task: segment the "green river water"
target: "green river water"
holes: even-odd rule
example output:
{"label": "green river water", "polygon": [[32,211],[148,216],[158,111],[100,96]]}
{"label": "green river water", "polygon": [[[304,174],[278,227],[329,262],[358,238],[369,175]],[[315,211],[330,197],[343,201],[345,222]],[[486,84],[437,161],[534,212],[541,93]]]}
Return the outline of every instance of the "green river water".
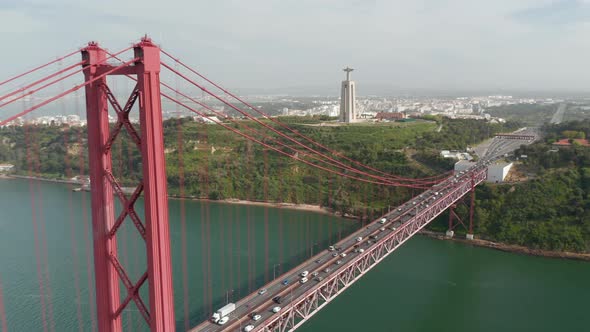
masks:
{"label": "green river water", "polygon": [[[522,256],[416,236],[389,257],[305,324],[299,331],[590,331],[590,316],[587,305],[590,299],[590,263]],[[67,185],[23,180],[0,179],[0,278],[8,331],[46,331],[69,331],[93,331],[94,287],[89,220],[90,202],[88,193],[73,193]],[[359,227],[354,221],[303,211],[217,203],[185,201],[186,255],[183,255],[181,204],[179,200],[170,200],[170,227],[172,247],[176,317],[179,331],[185,327],[185,304],[191,326],[206,318],[210,310],[246,294],[307,257]],[[143,273],[145,258],[140,249],[143,242],[128,219],[117,238],[120,259],[134,281]],[[122,313],[125,331],[146,331],[145,324],[134,305]],[[140,291],[147,300],[145,285]]]}

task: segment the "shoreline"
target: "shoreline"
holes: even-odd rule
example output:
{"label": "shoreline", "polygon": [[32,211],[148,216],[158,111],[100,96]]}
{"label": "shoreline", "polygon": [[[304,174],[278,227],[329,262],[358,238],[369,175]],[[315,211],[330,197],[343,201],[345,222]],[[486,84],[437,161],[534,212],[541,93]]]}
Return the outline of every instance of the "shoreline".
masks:
{"label": "shoreline", "polygon": [[307,204],[302,204],[278,202],[274,202],[254,201],[231,198],[216,200],[206,198],[194,197],[182,197],[171,195],[169,195],[169,198],[180,200],[199,201],[204,201],[222,203],[242,205],[246,205],[268,207],[294,210],[305,211],[340,217],[347,219],[358,219],[358,217],[350,215],[346,215],[342,216],[340,213],[334,212],[331,209],[317,205]]}
{"label": "shoreline", "polygon": [[[446,241],[451,241],[473,246],[488,248],[505,252],[523,255],[551,258],[576,260],[590,262],[590,254],[554,251],[528,248],[523,246],[501,243],[480,239],[469,240],[457,237],[447,238],[444,233],[436,232],[422,229],[418,234],[434,239]],[[212,200],[207,198],[191,197],[180,197],[172,195],[167,196],[172,199],[195,201],[204,201],[233,204],[259,206],[295,210],[312,212],[335,216],[348,219],[358,219],[358,217],[347,215],[342,215],[327,208],[317,205],[274,202],[251,201],[231,198],[219,200]],[[17,175],[0,174],[0,179],[32,179],[54,183],[73,184],[81,185],[82,183],[76,181],[55,179]]]}
{"label": "shoreline", "polygon": [[[289,209],[294,210],[306,211],[336,216],[348,219],[355,219],[359,217],[347,215],[343,216],[336,212],[334,212],[326,207],[323,207],[318,205],[275,202],[253,201],[231,198],[216,200],[192,196],[180,197],[176,195],[168,195],[168,198],[180,200],[217,202],[222,203],[258,206]],[[78,181],[70,180],[54,179],[41,177],[10,174],[0,174],[0,179],[23,179],[28,180],[30,179],[54,183],[58,183],[79,185],[83,185],[85,183]],[[123,187],[125,193],[129,194],[132,193],[135,188],[129,188]]]}
{"label": "shoreline", "polygon": [[462,238],[452,237],[454,238],[449,238],[443,233],[435,232],[427,230],[422,230],[417,234],[434,239],[456,242],[468,245],[492,249],[521,255],[541,257],[550,258],[576,260],[590,262],[590,253],[579,253],[554,251],[538,249],[534,249],[522,246],[495,242],[476,238],[473,240],[469,240]]}

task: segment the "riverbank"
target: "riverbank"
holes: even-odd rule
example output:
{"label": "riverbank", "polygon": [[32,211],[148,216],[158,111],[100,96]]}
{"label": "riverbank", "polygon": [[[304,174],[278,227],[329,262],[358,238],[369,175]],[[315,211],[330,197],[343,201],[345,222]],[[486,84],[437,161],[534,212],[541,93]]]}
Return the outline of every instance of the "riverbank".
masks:
{"label": "riverbank", "polygon": [[187,197],[169,196],[169,198],[176,199],[181,199],[193,201],[205,201],[222,203],[244,205],[258,206],[285,209],[306,211],[328,215],[331,215],[349,219],[358,219],[358,217],[349,215],[345,215],[343,216],[339,213],[335,212],[328,208],[317,205],[274,202],[255,201],[236,199],[231,198],[219,200],[213,200],[206,198],[191,197]]}
{"label": "riverbank", "polygon": [[[422,230],[419,234],[435,239],[458,242],[465,244],[525,255],[586,261],[590,262],[590,254],[551,251],[538,249],[533,249],[522,246],[494,242],[481,239],[468,240],[457,237],[450,238],[446,237],[444,233],[440,233],[426,230]],[[248,200],[234,199],[212,200],[207,198],[168,196],[172,199],[181,199],[193,201],[206,201],[233,204],[259,206],[295,210],[306,211],[328,215],[332,215],[349,219],[358,219],[358,217],[349,215],[342,215],[327,208],[316,205],[273,202],[251,201]],[[21,179],[32,179],[49,182],[80,185],[80,182],[69,180],[52,179],[17,175],[6,175],[0,174],[0,179],[10,179],[14,178]]]}
{"label": "riverbank", "polygon": [[27,176],[11,174],[12,175],[5,175],[4,177],[0,176],[0,178],[13,179],[29,179],[55,183],[74,184],[81,185],[82,183],[83,182],[73,180],[55,179],[45,178],[41,177]]}
{"label": "riverbank", "polygon": [[566,252],[561,252],[537,249],[533,249],[522,246],[494,242],[486,240],[480,239],[469,240],[456,237],[450,238],[446,237],[444,233],[435,232],[426,230],[422,230],[419,234],[430,238],[448,241],[458,242],[463,244],[493,249],[513,253],[525,255],[551,258],[570,259],[590,262],[590,254]]}
{"label": "riverbank", "polygon": [[[337,216],[350,219],[355,219],[358,217],[347,215],[343,216],[336,212],[334,212],[330,209],[316,205],[274,202],[253,201],[228,198],[230,199],[216,200],[212,200],[207,198],[193,197],[181,197],[173,195],[167,196],[172,199],[181,199],[195,201],[205,201],[243,205],[266,206],[264,207],[281,208],[286,209],[307,211],[311,212]],[[86,184],[79,181],[70,180],[54,179],[40,177],[17,175],[12,174],[10,175],[0,174],[0,178],[7,179],[30,179],[48,182],[81,185]],[[134,188],[122,187],[124,193],[129,194],[133,192]],[[90,191],[86,187],[81,190]]]}

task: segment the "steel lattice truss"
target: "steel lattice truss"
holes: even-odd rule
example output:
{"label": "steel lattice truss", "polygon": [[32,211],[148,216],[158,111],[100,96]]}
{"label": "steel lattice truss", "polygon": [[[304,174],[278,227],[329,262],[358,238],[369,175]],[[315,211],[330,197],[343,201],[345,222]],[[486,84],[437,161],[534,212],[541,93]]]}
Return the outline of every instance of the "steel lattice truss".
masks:
{"label": "steel lattice truss", "polygon": [[446,194],[436,201],[430,207],[423,210],[406,222],[395,231],[389,234],[351,261],[345,264],[332,276],[319,283],[312,289],[293,301],[287,306],[282,308],[280,313],[267,320],[257,327],[254,331],[273,332],[279,332],[292,331],[296,329],[356,281],[428,224],[432,220],[471,191],[479,184],[485,180],[487,175],[487,168],[472,170],[472,181],[460,183]]}

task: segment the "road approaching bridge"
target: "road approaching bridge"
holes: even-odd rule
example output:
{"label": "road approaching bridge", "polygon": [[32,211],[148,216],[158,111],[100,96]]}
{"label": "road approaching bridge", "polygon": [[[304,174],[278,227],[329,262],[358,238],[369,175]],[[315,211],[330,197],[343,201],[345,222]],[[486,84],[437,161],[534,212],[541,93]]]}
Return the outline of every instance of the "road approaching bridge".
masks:
{"label": "road approaching bridge", "polygon": [[[517,148],[522,144],[530,144],[537,136],[531,131],[523,131],[512,137],[499,136],[494,138],[483,157],[469,169],[450,177],[388,213],[373,222],[311,258],[263,287],[264,293],[254,292],[236,303],[236,310],[229,315],[229,320],[223,325],[218,325],[207,320],[190,331],[293,331],[306,321],[386,257],[423,228],[431,221],[471,191],[486,179],[488,165],[506,153]],[[307,280],[302,281],[304,274]]]}

